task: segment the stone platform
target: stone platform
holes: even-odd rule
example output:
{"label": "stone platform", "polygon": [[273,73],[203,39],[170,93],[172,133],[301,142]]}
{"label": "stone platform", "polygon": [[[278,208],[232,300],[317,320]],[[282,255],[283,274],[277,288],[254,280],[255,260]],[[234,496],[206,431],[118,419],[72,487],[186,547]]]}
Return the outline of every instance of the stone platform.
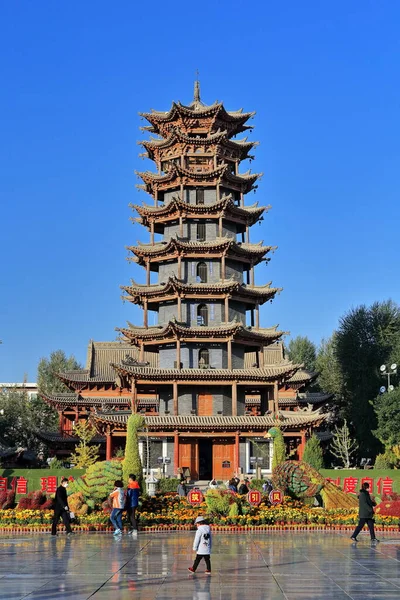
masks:
{"label": "stone platform", "polygon": [[358,546],[352,545],[347,534],[322,532],[302,533],[294,532],[215,534],[212,558],[212,576],[205,576],[203,562],[195,576],[186,571],[194,558],[191,549],[193,533],[170,533],[161,534],[140,534],[136,540],[127,535],[115,540],[111,534],[78,534],[68,537],[61,535],[54,538],[47,534],[0,537],[0,599],[73,600],[167,600],[171,599],[194,600],[350,600],[398,600],[400,596],[400,534],[381,536],[382,542],[372,548],[367,534],[361,534]]}

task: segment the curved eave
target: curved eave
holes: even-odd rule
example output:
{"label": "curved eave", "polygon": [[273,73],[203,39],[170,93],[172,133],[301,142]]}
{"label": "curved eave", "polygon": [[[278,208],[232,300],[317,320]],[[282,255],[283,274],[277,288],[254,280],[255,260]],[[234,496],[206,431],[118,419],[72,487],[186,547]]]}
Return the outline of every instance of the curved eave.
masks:
{"label": "curved eave", "polygon": [[164,327],[138,328],[134,327],[130,328],[117,328],[115,329],[131,341],[140,340],[158,340],[175,339],[178,335],[185,338],[200,337],[209,339],[221,337],[232,336],[237,330],[241,328],[241,324],[237,322],[233,322],[214,327],[198,326],[192,327],[183,325],[173,321],[169,321]]}
{"label": "curved eave", "polygon": [[283,381],[292,376],[299,366],[288,363],[281,365],[275,365],[271,367],[228,370],[229,369],[162,369],[150,367],[135,367],[121,364],[109,363],[115,371],[124,376],[147,381],[218,381],[243,381],[259,382],[260,384],[268,382]]}
{"label": "curved eave", "polygon": [[[273,415],[259,416],[246,415],[236,416],[219,416],[167,415],[145,416],[146,426],[149,431],[164,431],[169,430],[186,431],[190,430],[211,431],[218,431],[230,430],[241,431],[256,430],[265,431],[274,426],[284,429],[312,426],[316,426],[325,420],[325,415],[295,415],[288,417],[280,415],[276,419]],[[126,426],[130,413],[126,412],[121,414],[113,413],[105,413],[97,412],[90,417],[95,423],[107,425],[112,424],[119,426]]]}

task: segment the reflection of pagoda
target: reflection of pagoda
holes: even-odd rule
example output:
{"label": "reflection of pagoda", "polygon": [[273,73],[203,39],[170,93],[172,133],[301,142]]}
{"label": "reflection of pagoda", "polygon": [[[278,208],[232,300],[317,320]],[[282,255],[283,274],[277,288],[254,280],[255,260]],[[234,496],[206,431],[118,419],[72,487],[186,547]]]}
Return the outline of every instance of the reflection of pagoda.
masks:
{"label": "reflection of pagoda", "polygon": [[[280,340],[283,333],[276,327],[260,328],[259,307],[281,290],[268,283],[256,287],[254,273],[256,265],[268,260],[273,247],[250,242],[250,229],[269,208],[256,205],[245,206],[244,196],[254,188],[259,174],[239,174],[239,163],[247,158],[255,143],[231,138],[250,128],[246,123],[253,113],[227,112],[219,102],[206,107],[200,100],[199,87],[196,81],[194,100],[189,107],[174,103],[170,111],[142,114],[151,125],[143,128],[157,135],[142,143],[150,159],[154,161],[158,172],[138,173],[144,183],[140,186],[152,196],[154,203],[133,207],[139,215],[135,220],[150,231],[150,243],[129,246],[130,260],[145,268],[146,284],[132,283],[123,287],[124,299],[143,308],[143,324],[118,329],[125,341],[108,343],[91,343],[87,370],[59,375],[74,393],[46,399],[59,409],[63,433],[71,431],[71,423],[90,414],[100,433],[106,434],[108,459],[115,447],[123,444],[127,419],[132,408],[145,413],[148,429],[142,437],[149,436],[153,456],[168,456],[172,459],[170,475],[181,467],[189,467],[193,478],[226,479],[241,468],[251,473],[250,457],[256,455],[263,443],[264,468],[269,469],[269,440],[264,437],[270,426],[278,424],[301,456],[307,435],[325,419],[318,408],[328,397],[318,394],[298,394],[313,377],[286,360]],[[150,446],[142,442],[143,453]]]}

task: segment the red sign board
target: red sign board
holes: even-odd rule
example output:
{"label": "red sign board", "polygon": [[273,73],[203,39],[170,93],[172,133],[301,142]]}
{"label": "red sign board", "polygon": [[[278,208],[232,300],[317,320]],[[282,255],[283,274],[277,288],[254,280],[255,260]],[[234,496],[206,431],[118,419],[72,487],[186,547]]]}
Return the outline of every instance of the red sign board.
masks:
{"label": "red sign board", "polygon": [[269,495],[269,499],[272,505],[273,504],[278,504],[282,503],[283,499],[283,493],[279,490],[272,490]]}
{"label": "red sign board", "polygon": [[257,506],[261,503],[262,496],[261,492],[257,490],[250,490],[247,495],[247,499],[250,505]]}
{"label": "red sign board", "polygon": [[202,492],[198,489],[192,489],[187,495],[187,501],[192,505],[201,504],[203,501],[203,496]]}

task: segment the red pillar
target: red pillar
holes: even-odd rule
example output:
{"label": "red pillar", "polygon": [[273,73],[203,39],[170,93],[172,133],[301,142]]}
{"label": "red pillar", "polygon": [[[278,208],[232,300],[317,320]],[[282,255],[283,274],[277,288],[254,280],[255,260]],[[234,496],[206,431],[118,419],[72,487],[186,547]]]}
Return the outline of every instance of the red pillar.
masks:
{"label": "red pillar", "polygon": [[240,465],[240,433],[238,430],[235,434],[235,466],[234,464],[236,476],[237,474],[238,476]]}
{"label": "red pillar", "polygon": [[300,461],[301,459],[302,461],[304,452],[306,441],[306,433],[307,432],[303,431],[301,433],[301,442],[297,450],[299,458]]}
{"label": "red pillar", "polygon": [[111,432],[109,431],[107,431],[106,436],[106,460],[111,460],[112,458],[112,439]]}
{"label": "red pillar", "polygon": [[175,477],[178,472],[179,466],[179,437],[178,432],[174,432],[174,471]]}

